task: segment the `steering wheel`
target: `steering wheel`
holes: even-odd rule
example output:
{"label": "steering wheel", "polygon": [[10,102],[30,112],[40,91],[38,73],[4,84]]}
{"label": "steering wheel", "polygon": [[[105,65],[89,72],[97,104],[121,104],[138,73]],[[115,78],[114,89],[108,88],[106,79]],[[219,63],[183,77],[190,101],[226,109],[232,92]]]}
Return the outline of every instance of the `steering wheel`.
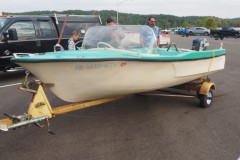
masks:
{"label": "steering wheel", "polygon": [[[76,49],[81,48],[80,43],[82,46],[82,42],[84,41],[80,40],[75,43],[75,47]],[[78,45],[79,45],[79,46],[78,47]]]}
{"label": "steering wheel", "polygon": [[109,44],[104,42],[98,42],[97,45],[98,48],[102,48],[98,46],[100,45],[104,45],[108,47],[109,48],[115,48],[113,47]]}

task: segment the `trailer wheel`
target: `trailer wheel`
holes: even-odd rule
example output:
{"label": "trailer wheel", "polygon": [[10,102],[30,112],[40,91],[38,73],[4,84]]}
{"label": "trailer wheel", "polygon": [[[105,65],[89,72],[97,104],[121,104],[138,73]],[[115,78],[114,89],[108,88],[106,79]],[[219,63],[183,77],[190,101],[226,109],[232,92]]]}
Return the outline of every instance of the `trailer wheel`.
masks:
{"label": "trailer wheel", "polygon": [[211,106],[213,99],[213,91],[211,90],[210,89],[207,95],[199,94],[198,95],[198,96],[200,100],[200,106],[204,108],[207,108]]}

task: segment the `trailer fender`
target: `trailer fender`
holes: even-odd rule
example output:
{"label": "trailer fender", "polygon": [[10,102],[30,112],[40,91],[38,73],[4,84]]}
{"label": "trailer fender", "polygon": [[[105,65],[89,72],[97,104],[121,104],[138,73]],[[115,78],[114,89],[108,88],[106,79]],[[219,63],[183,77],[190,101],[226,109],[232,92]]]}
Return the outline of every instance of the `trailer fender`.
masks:
{"label": "trailer fender", "polygon": [[212,82],[204,81],[206,82],[203,82],[200,88],[199,93],[199,94],[206,95],[208,94],[210,90],[215,90],[215,84]]}

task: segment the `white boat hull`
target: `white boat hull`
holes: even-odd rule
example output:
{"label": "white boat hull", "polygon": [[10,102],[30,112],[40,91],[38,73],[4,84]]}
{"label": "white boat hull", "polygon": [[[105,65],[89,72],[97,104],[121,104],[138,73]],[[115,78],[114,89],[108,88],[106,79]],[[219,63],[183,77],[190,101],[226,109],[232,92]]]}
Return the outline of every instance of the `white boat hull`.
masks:
{"label": "white boat hull", "polygon": [[184,83],[195,80],[196,79],[205,77],[220,70],[224,69],[225,61],[225,54],[223,56],[207,59],[188,61],[164,62],[134,61],[111,61],[89,62],[62,62],[28,63],[18,63],[36,76],[44,83],[55,84],[48,88],[60,98],[69,102],[78,102],[114,96],[138,93],[175,86]]}

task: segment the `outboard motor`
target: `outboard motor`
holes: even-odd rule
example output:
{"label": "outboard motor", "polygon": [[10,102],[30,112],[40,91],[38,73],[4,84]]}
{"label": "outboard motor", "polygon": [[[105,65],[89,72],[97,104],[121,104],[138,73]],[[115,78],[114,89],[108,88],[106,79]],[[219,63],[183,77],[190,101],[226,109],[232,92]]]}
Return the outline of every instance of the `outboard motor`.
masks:
{"label": "outboard motor", "polygon": [[206,38],[195,38],[192,43],[192,50],[198,51],[202,51],[207,49],[207,46],[209,46],[209,43],[208,43]]}

